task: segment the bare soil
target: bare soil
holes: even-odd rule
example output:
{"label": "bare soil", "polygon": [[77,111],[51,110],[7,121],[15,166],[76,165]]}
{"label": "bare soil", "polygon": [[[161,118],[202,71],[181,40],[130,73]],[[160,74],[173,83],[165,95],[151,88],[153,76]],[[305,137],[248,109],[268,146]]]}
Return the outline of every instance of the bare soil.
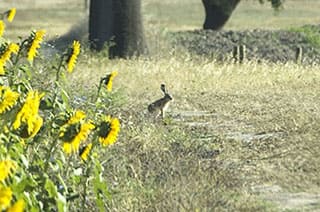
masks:
{"label": "bare soil", "polygon": [[320,63],[320,46],[315,44],[313,41],[320,40],[320,26],[304,26],[313,31],[315,37],[311,38],[303,32],[298,32],[294,30],[265,30],[259,29],[239,31],[230,31],[224,30],[220,31],[204,30],[184,31],[172,33],[173,46],[185,48],[190,52],[200,55],[208,56],[212,56],[220,60],[227,60],[231,58],[233,49],[235,46],[242,45],[246,45],[246,56],[247,60],[265,60],[271,62],[280,62],[282,63],[296,60],[296,51],[298,47],[302,47],[302,62],[309,64]]}

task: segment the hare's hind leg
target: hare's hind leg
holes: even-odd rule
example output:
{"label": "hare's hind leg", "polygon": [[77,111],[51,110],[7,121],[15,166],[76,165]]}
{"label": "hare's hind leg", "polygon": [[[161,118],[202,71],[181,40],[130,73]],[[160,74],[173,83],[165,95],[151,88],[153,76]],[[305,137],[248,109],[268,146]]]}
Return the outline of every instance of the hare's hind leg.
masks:
{"label": "hare's hind leg", "polygon": [[161,116],[161,118],[164,118],[164,114],[162,109],[161,108],[158,112],[157,110],[157,115],[154,117],[157,118],[160,116]]}
{"label": "hare's hind leg", "polygon": [[158,118],[161,114],[161,110],[157,110],[159,111],[156,111],[156,115],[155,118]]}
{"label": "hare's hind leg", "polygon": [[160,114],[163,120],[165,117],[165,111],[166,110],[162,109],[160,110]]}

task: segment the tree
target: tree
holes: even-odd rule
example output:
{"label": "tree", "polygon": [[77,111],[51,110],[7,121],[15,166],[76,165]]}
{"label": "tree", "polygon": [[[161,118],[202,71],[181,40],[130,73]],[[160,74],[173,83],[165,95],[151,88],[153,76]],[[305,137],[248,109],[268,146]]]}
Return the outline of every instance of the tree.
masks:
{"label": "tree", "polygon": [[112,5],[112,1],[110,0],[92,0],[90,3],[89,24],[89,37],[90,45],[91,49],[94,49],[100,51],[104,46],[106,41],[109,41],[113,35],[112,31],[113,25]]}
{"label": "tree", "polygon": [[204,30],[205,29],[210,29],[217,30],[223,27],[224,25],[230,17],[232,13],[240,1],[241,0],[223,0],[225,1],[217,0],[202,0],[205,10],[205,21],[203,25]]}
{"label": "tree", "polygon": [[[144,37],[141,13],[141,0],[91,0],[90,4],[89,27],[89,38],[91,49],[99,51],[104,48],[106,43],[109,44],[109,54],[110,58],[117,58],[115,57],[127,58],[140,55],[146,53],[147,49]],[[216,30],[221,29],[228,20],[234,10],[241,0],[202,0],[205,10],[206,16],[203,28]],[[284,0],[259,0],[259,2],[269,1],[273,7],[277,9],[281,7]]]}
{"label": "tree", "polygon": [[141,0],[91,0],[90,4],[89,27],[89,39],[91,48],[98,51],[102,50],[106,43],[106,41],[109,45],[109,54],[110,58],[120,57],[123,58],[128,58],[134,56],[138,56],[145,53],[147,49],[144,37],[141,15]]}
{"label": "tree", "polygon": [[[202,28],[207,29],[218,30],[222,28],[228,20],[232,14],[232,13],[237,6],[240,1],[241,0],[202,0],[205,10],[205,21]],[[282,5],[284,0],[265,0],[270,2],[273,8],[277,9],[281,8]],[[264,0],[259,0],[260,3],[264,3],[266,1]]]}

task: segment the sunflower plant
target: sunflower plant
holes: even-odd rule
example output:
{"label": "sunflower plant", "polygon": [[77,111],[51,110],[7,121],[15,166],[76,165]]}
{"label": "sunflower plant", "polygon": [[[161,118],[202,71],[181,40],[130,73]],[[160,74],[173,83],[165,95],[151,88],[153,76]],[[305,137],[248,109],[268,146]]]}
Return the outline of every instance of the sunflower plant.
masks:
{"label": "sunflower plant", "polygon": [[[87,112],[71,106],[68,91],[64,86],[68,74],[75,72],[75,68],[81,52],[81,46],[79,41],[75,41],[50,64],[40,62],[35,66],[34,61],[41,57],[41,48],[46,32],[45,30],[36,30],[31,32],[29,36],[18,43],[12,43],[3,38],[0,43],[0,177],[0,211],[66,211],[70,209],[94,210],[93,205],[97,209],[104,210],[105,200],[110,197],[106,184],[101,176],[103,170],[98,153],[116,142],[120,131],[120,122],[118,118],[107,113],[107,108],[99,104],[102,95],[112,92],[112,83],[118,72],[114,71],[102,78],[98,87],[97,95]],[[39,69],[56,73],[51,82],[52,86],[46,90],[38,89],[33,80]],[[5,29],[5,21],[10,23],[15,16],[17,9],[13,8],[0,14],[0,36],[2,36]]]}

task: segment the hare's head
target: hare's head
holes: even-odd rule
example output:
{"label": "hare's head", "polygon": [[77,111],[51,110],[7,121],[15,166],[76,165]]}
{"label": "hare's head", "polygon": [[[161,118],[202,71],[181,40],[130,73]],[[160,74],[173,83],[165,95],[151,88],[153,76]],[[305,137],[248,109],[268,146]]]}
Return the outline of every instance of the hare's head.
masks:
{"label": "hare's head", "polygon": [[162,91],[164,94],[164,98],[168,100],[169,101],[173,100],[173,98],[168,92],[166,88],[165,84],[161,84],[161,87],[160,87]]}

